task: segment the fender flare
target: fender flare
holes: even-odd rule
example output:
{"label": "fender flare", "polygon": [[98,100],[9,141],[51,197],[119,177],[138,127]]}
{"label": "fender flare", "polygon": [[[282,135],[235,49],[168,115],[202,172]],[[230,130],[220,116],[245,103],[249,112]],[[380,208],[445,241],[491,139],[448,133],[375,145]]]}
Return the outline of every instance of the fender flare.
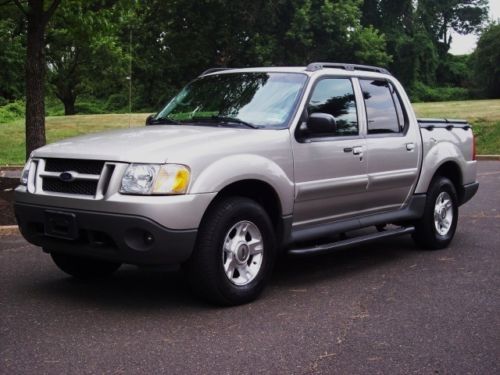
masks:
{"label": "fender flare", "polygon": [[282,215],[288,215],[293,212],[294,192],[294,183],[282,168],[273,161],[258,155],[250,154],[238,154],[221,158],[203,169],[194,182],[190,190],[191,194],[211,193],[218,192],[227,186],[233,183],[244,180],[256,180],[264,182],[271,186],[275,190],[280,201],[282,211]]}
{"label": "fender flare", "polygon": [[448,162],[454,163],[458,168],[463,179],[464,172],[467,163],[462,153],[457,146],[448,142],[444,142],[436,145],[428,152],[423,161],[422,166],[422,171],[414,193],[425,193],[427,192],[431,182],[439,168]]}

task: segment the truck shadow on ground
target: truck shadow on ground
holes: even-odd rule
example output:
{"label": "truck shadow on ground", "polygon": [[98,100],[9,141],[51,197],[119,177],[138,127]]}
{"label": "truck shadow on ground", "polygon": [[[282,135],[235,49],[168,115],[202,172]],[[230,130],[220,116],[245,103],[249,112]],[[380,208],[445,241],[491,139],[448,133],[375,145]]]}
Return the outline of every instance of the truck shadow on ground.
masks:
{"label": "truck shadow on ground", "polygon": [[[44,298],[65,304],[72,303],[79,305],[85,304],[107,309],[132,310],[144,311],[154,309],[214,310],[220,308],[204,302],[193,295],[181,270],[167,271],[144,269],[131,266],[124,266],[111,278],[93,281],[80,281],[66,276],[52,265],[42,268],[44,273],[36,284],[24,285],[35,298]],[[384,274],[384,269],[394,262],[402,262],[418,256],[419,252],[413,244],[410,238],[399,238],[356,247],[320,256],[297,258],[285,256],[279,259],[269,286],[272,290],[280,289],[284,292],[291,288],[307,288],[323,282],[329,282],[334,286],[336,280],[348,278],[354,283],[363,283],[363,274],[375,268]],[[260,298],[259,303],[266,304],[266,290]]]}

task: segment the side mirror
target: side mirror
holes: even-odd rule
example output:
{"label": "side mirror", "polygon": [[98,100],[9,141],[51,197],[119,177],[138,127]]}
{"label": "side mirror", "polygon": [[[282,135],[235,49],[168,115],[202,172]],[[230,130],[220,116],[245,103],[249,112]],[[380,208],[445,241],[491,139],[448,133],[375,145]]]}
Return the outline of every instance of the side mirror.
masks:
{"label": "side mirror", "polygon": [[155,116],[155,114],[153,114],[149,115],[146,119],[145,124],[146,126],[151,125],[153,124],[153,120]]}
{"label": "side mirror", "polygon": [[330,134],[334,135],[337,129],[335,117],[330,114],[324,113],[314,113],[309,115],[306,126],[310,133],[313,135],[326,134],[324,135]]}

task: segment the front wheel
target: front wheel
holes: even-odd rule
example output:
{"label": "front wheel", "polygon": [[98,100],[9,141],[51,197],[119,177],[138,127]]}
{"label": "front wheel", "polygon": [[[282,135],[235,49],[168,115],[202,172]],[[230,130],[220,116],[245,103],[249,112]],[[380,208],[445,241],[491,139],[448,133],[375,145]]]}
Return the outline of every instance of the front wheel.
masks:
{"label": "front wheel", "polygon": [[265,210],[256,202],[247,198],[239,197],[230,197],[217,202],[206,215],[200,227],[196,249],[186,266],[188,276],[191,286],[198,295],[212,302],[224,305],[235,305],[249,302],[256,298],[262,291],[272,271],[276,251],[275,238],[272,224]]}
{"label": "front wheel", "polygon": [[455,233],[458,219],[458,200],[456,191],[452,182],[448,179],[444,177],[438,177],[432,182],[428,192],[428,195],[423,217],[415,225],[415,231],[412,236],[416,244],[420,247],[431,250],[443,249],[449,245],[453,238]]}
{"label": "front wheel", "polygon": [[111,262],[89,258],[80,257],[76,256],[59,253],[50,253],[51,256],[54,262],[61,270],[70,275],[80,279],[85,279],[102,278],[110,275],[116,271],[120,267],[120,263]]}

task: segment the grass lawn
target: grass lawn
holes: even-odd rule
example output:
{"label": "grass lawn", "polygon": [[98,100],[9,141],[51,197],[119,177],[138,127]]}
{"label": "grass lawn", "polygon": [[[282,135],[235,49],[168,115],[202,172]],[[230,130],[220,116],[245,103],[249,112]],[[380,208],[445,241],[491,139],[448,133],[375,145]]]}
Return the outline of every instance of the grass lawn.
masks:
{"label": "grass lawn", "polygon": [[442,117],[452,119],[467,119],[470,124],[472,124],[474,133],[476,137],[477,154],[482,155],[496,155],[500,154],[500,99],[494,100],[455,101],[449,102],[419,103],[412,104],[418,117],[435,117],[440,118]]}
{"label": "grass lawn", "polygon": [[[415,103],[414,107],[418,117],[457,118],[465,118],[473,125],[477,140],[477,146],[478,154],[500,154],[500,100],[480,100],[476,101],[439,102],[431,103]],[[126,114],[111,114],[107,115],[84,115],[47,117],[46,122],[47,142],[51,142],[77,135],[119,128],[144,126],[145,120],[148,114],[134,114],[130,116]],[[24,163],[24,120],[18,120],[8,123],[0,123],[0,165],[20,165]]]}
{"label": "grass lawn", "polygon": [[[142,113],[129,115],[125,114],[89,115],[59,116],[46,117],[46,134],[48,143],[54,142],[58,140],[78,135],[128,127],[139,127],[144,126],[147,115]],[[24,120],[20,119],[9,123],[0,123],[0,165],[19,165],[24,163],[25,145],[25,137]]]}

